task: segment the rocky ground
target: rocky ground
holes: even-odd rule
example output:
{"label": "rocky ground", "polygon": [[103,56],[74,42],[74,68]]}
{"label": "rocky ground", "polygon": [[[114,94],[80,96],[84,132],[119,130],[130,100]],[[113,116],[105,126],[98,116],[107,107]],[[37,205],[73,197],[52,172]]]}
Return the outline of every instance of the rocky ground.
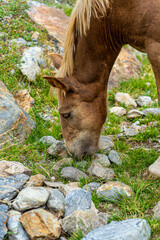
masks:
{"label": "rocky ground", "polygon": [[160,153],[160,109],[158,105],[156,87],[152,70],[146,56],[127,46],[123,48],[113,68],[109,82],[108,105],[109,105],[108,116],[100,138],[100,151],[91,158],[77,160],[68,156],[63,141],[58,113],[57,100],[54,96],[49,95],[49,85],[41,76],[48,74],[55,74],[56,71],[48,55],[53,52],[63,55],[63,42],[69,18],[65,14],[70,15],[74,2],[42,1],[38,2],[30,1],[3,0],[0,4],[0,71],[1,75],[0,84],[0,239],[18,240],[53,239],[63,240],[68,239],[72,240],[85,239],[89,240],[116,239],[135,240],[140,239],[144,240],[151,239],[156,240],[160,239]]}

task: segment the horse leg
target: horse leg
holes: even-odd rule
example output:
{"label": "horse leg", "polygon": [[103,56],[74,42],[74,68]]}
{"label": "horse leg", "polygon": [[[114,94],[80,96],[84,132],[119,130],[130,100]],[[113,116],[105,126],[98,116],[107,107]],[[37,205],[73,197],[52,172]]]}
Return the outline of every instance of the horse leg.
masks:
{"label": "horse leg", "polygon": [[157,88],[158,98],[159,104],[160,106],[160,42],[150,41],[147,46],[147,48],[146,46],[148,58],[152,66],[153,71],[155,76]]}

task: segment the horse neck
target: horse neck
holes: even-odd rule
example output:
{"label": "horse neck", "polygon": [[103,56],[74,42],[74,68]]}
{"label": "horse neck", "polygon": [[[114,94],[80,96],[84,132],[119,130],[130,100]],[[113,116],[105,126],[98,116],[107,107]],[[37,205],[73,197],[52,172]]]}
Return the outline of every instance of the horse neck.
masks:
{"label": "horse neck", "polygon": [[115,47],[110,36],[109,21],[108,23],[106,19],[98,19],[92,18],[91,20],[91,24],[90,28],[87,32],[87,35],[82,37],[77,40],[76,47],[74,63],[74,75],[78,81],[85,84],[94,82],[99,81],[97,80],[101,78],[99,76],[104,73],[104,67],[106,71],[105,77],[106,79],[106,85],[107,85],[110,72],[115,61],[120,51],[121,47],[122,46]]}

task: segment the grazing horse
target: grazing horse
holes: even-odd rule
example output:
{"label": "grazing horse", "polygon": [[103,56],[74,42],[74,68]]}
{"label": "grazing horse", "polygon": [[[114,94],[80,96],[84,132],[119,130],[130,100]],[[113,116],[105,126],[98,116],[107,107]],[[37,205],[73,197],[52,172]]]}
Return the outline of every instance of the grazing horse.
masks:
{"label": "grazing horse", "polygon": [[53,87],[60,89],[58,90],[59,109],[62,131],[66,144],[69,153],[75,156],[82,156],[86,154],[93,155],[98,149],[99,139],[101,130],[107,115],[107,105],[106,101],[107,95],[107,85],[110,72],[115,61],[123,45],[128,44],[142,52],[146,52],[151,63],[155,75],[158,93],[158,98],[160,103],[160,0],[78,0],[72,12],[64,46],[64,54],[63,58],[57,54],[53,54],[51,58],[55,66],[59,70],[57,76],[44,76]]}

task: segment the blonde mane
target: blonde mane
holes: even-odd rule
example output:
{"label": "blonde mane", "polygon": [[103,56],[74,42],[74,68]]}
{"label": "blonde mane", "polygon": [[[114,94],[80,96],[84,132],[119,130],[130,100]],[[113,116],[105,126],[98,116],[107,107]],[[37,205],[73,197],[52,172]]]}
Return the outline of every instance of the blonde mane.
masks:
{"label": "blonde mane", "polygon": [[60,77],[71,76],[73,72],[74,61],[75,43],[75,35],[79,37],[80,36],[86,35],[87,31],[90,27],[90,23],[91,15],[92,15],[96,18],[105,16],[108,8],[110,7],[111,0],[77,0],[77,1],[71,15],[69,23],[65,41],[64,46],[64,51],[63,60],[60,68],[57,74],[57,77]]}

